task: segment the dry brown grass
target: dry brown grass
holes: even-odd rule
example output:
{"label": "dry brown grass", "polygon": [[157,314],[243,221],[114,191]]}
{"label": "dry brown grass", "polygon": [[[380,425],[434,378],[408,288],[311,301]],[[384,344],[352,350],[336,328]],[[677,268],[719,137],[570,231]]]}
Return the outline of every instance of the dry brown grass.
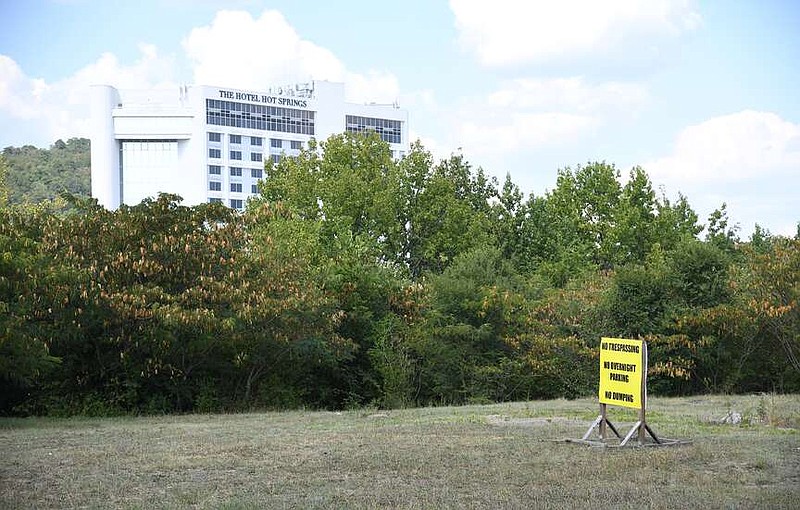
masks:
{"label": "dry brown grass", "polygon": [[[710,397],[650,400],[649,421],[658,434],[694,441],[691,445],[666,448],[594,448],[557,441],[581,436],[598,411],[593,399],[392,411],[298,412],[226,415],[201,415],[116,419],[0,419],[0,508],[379,508],[701,508],[796,508],[800,494],[800,396]],[[721,425],[714,422],[733,408],[746,418],[741,425]],[[620,425],[634,421],[633,413],[613,408],[611,418]]]}

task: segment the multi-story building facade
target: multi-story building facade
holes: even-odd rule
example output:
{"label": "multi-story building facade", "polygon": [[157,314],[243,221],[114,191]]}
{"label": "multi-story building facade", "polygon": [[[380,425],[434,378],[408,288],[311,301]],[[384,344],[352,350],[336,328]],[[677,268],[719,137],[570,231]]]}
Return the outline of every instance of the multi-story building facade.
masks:
{"label": "multi-story building facade", "polygon": [[388,143],[395,158],[402,157],[408,150],[408,113],[395,105],[355,104],[344,102],[344,84],[321,81],[310,83],[271,88],[265,91],[251,91],[205,86],[183,86],[176,90],[125,91],[106,85],[94,86],[92,92],[91,164],[92,195],[106,208],[115,209],[121,204],[133,205],[148,197],[155,197],[159,192],[174,193],[182,196],[186,205],[217,201],[240,210],[249,197],[257,193],[257,184],[264,176],[264,161],[294,156],[313,138],[323,141],[333,133],[375,131]]}

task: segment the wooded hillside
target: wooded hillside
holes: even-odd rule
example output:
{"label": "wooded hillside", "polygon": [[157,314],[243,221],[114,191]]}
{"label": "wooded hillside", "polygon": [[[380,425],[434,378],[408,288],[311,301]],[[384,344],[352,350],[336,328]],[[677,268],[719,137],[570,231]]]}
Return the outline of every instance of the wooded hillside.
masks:
{"label": "wooded hillside", "polygon": [[71,138],[65,142],[59,139],[47,150],[28,145],[21,147],[5,147],[2,154],[8,166],[7,182],[9,194],[10,204],[31,203],[38,203],[44,200],[51,200],[64,191],[80,196],[90,196],[90,144],[87,138]]}

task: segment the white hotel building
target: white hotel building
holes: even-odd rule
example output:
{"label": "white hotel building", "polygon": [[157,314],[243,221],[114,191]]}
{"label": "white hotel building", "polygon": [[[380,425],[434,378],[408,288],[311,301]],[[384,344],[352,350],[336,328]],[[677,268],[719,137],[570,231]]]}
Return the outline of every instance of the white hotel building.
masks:
{"label": "white hotel building", "polygon": [[257,182],[264,177],[264,161],[298,154],[312,137],[323,142],[330,134],[374,130],[389,144],[394,157],[402,157],[408,149],[408,113],[395,105],[353,104],[344,102],[344,84],[324,81],[315,81],[310,83],[271,88],[265,91],[251,91],[205,86],[185,86],[172,90],[125,91],[106,85],[92,86],[91,120],[91,194],[107,209],[116,209],[121,204],[134,205],[161,192],[182,195],[185,205],[194,205],[204,202],[219,202],[241,210],[248,197],[257,193]]}

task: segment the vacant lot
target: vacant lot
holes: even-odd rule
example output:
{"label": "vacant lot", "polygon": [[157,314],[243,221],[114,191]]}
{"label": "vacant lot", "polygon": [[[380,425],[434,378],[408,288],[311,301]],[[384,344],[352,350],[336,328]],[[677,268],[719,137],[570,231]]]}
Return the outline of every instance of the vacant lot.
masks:
{"label": "vacant lot", "polygon": [[[581,437],[597,414],[597,405],[594,399],[418,409],[397,411],[300,412],[107,419],[0,419],[0,508],[185,508],[295,507],[300,508],[442,508],[590,508],[796,508],[800,499],[800,396],[737,396],[722,396],[650,400],[649,421],[656,432],[665,437],[692,440],[692,444],[662,448],[602,448],[566,443],[559,440]],[[635,419],[634,413],[614,408],[609,417],[626,430]],[[741,424],[718,423],[731,410],[743,416]]]}

